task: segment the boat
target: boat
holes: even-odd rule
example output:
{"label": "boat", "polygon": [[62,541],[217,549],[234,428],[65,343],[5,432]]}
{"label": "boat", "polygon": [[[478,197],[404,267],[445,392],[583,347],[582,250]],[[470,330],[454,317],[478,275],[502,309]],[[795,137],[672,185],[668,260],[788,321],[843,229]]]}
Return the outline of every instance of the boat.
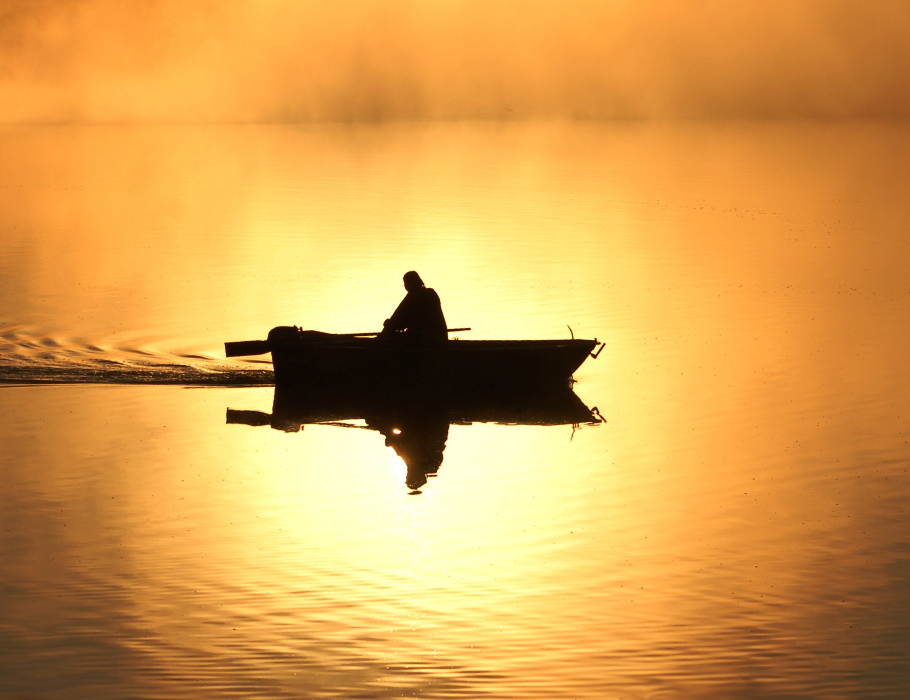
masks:
{"label": "boat", "polygon": [[529,340],[476,340],[448,339],[433,345],[409,343],[406,338],[378,338],[376,334],[333,334],[282,326],[271,330],[266,341],[247,341],[225,344],[227,357],[271,352],[276,386],[292,387],[301,391],[316,391],[348,385],[363,389],[371,388],[383,393],[400,390],[410,393],[418,389],[432,392],[489,393],[534,391],[569,386],[574,373],[589,356],[596,358],[605,347],[595,339]]}

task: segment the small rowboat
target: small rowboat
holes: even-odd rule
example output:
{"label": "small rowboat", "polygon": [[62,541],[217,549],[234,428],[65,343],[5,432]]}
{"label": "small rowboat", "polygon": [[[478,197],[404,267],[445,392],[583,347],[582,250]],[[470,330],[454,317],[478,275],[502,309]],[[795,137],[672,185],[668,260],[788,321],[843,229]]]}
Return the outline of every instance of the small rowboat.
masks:
{"label": "small rowboat", "polygon": [[378,334],[340,335],[301,330],[295,327],[277,327],[270,332],[267,341],[249,341],[225,344],[227,357],[271,352],[276,385],[304,391],[318,391],[344,386],[375,389],[381,391],[400,390],[411,391],[418,390],[468,392],[535,391],[569,385],[573,374],[588,356],[597,357],[604,346],[596,340],[575,339],[557,340],[470,340],[450,339],[435,345],[410,344],[407,339],[370,337]]}

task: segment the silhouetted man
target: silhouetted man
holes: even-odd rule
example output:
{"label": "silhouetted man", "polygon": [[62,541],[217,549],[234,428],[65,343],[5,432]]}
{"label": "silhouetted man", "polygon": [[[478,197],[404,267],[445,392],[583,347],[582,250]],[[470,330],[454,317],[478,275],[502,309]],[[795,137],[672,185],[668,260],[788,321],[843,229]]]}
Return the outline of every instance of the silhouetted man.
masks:
{"label": "silhouetted man", "polygon": [[392,337],[401,332],[407,340],[424,344],[435,344],[447,341],[447,326],[441,307],[440,299],[434,290],[426,287],[417,272],[409,271],[402,277],[407,294],[390,318],[385,321],[381,337],[386,338]]}

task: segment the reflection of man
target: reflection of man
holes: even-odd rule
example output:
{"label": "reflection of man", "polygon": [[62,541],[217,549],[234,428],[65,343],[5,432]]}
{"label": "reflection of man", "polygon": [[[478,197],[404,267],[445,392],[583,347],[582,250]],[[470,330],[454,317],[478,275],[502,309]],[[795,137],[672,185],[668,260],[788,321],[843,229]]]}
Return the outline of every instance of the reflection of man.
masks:
{"label": "reflection of man", "polygon": [[420,402],[395,409],[386,411],[379,415],[368,417],[366,421],[369,428],[377,430],[386,438],[385,444],[393,449],[407,466],[406,486],[415,491],[428,482],[428,475],[435,475],[441,466],[449,430],[449,419],[447,414],[440,406]]}
{"label": "reflection of man", "polygon": [[395,429],[386,438],[386,445],[391,446],[407,466],[406,485],[414,491],[427,483],[427,475],[435,475],[441,465],[448,433],[449,424],[447,419],[437,420],[430,419],[403,424],[396,435]]}
{"label": "reflection of man", "polygon": [[417,272],[409,271],[402,277],[407,294],[390,318],[385,321],[381,337],[386,338],[392,337],[397,333],[403,333],[406,340],[427,344],[435,344],[447,340],[447,326],[441,307],[440,299],[434,290],[426,287]]}

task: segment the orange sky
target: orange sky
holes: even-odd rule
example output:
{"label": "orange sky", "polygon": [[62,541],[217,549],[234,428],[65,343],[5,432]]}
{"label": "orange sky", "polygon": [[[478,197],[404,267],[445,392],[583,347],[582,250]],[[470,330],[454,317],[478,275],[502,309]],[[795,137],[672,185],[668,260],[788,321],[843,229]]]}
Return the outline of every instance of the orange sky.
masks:
{"label": "orange sky", "polygon": [[910,13],[906,0],[777,0],[742,2],[723,0],[425,0],[0,0],[0,123],[111,122],[292,122],[443,118],[806,117],[910,117]]}

